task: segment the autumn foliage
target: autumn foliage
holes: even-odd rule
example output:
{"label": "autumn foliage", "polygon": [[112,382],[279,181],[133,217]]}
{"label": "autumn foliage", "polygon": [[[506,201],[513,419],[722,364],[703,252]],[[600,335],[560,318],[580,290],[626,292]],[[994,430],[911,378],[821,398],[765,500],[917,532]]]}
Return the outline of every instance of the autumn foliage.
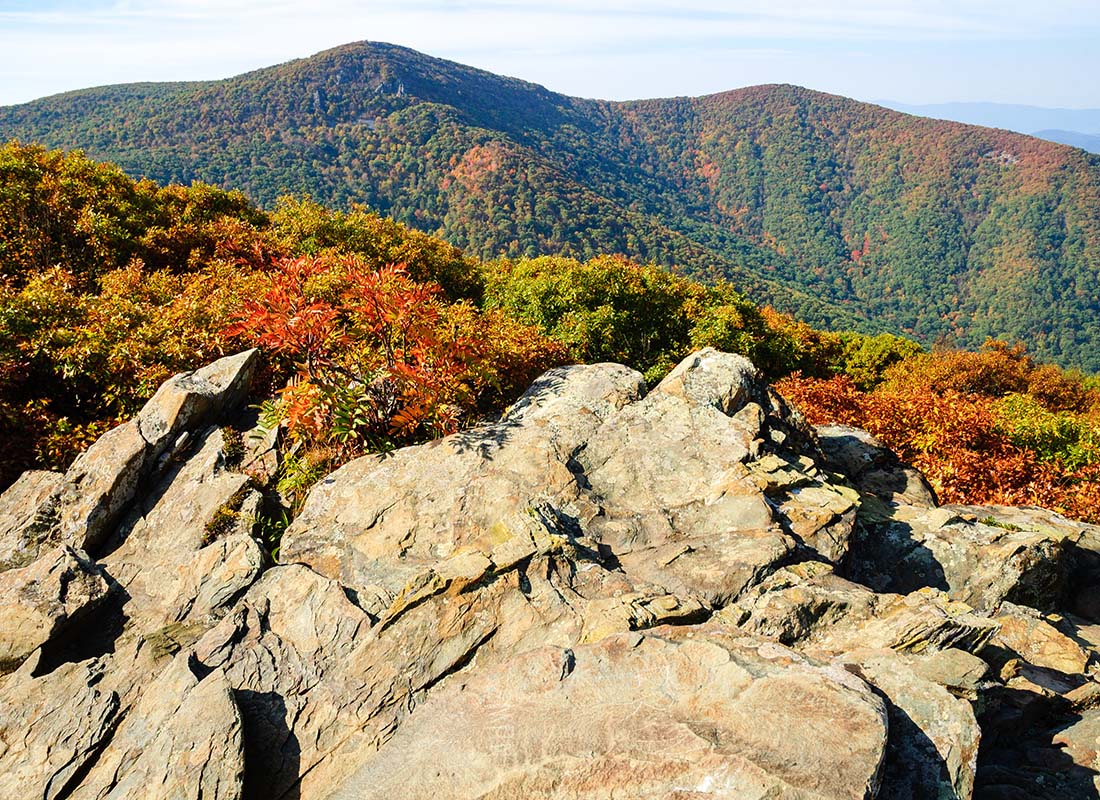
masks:
{"label": "autumn foliage", "polygon": [[356,256],[284,258],[265,278],[261,295],[245,300],[225,334],[266,349],[289,377],[274,408],[294,439],[313,445],[329,445],[340,461],[354,454],[452,433],[500,398],[514,396],[543,370],[564,360],[564,349],[532,330],[492,313],[481,314],[468,302],[450,303],[439,285],[414,281],[402,264],[373,268]]}
{"label": "autumn foliage", "polygon": [[1042,505],[1081,519],[1100,522],[1100,419],[1095,412],[1100,396],[1082,376],[1034,364],[1022,348],[991,341],[978,354],[954,351],[925,353],[900,362],[886,371],[883,382],[871,391],[861,391],[847,375],[824,379],[792,375],[776,385],[814,424],[841,423],[863,428],[874,434],[929,478],[942,501],[985,504]]}

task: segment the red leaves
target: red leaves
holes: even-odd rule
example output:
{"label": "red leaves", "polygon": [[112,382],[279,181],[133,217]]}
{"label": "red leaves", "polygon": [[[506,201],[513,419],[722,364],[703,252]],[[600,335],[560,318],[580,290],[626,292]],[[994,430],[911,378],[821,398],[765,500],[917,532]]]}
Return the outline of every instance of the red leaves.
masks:
{"label": "red leaves", "polygon": [[[338,457],[456,431],[490,391],[496,392],[507,378],[502,369],[533,378],[548,359],[558,364],[560,353],[533,330],[493,314],[482,317],[469,303],[448,304],[439,285],[414,281],[401,264],[372,269],[354,257],[319,256],[278,262],[262,297],[247,302],[226,332],[259,346],[286,361],[296,376],[282,392],[280,409],[292,437],[337,447]],[[528,345],[517,356],[509,351],[498,369],[496,359],[518,340]]]}
{"label": "red leaves", "polygon": [[224,332],[230,336],[244,336],[256,345],[271,352],[287,356],[309,371],[334,348],[346,342],[346,336],[341,328],[340,313],[331,303],[310,296],[310,280],[326,272],[326,266],[316,259],[300,258],[281,262],[271,274],[269,286],[260,300],[246,300],[238,317]]}

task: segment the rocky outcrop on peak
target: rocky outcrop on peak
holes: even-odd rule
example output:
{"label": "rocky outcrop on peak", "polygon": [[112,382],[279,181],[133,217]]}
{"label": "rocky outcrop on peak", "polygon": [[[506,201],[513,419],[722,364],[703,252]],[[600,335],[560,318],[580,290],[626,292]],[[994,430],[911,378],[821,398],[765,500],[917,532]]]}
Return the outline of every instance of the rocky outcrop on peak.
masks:
{"label": "rocky outcrop on peak", "polygon": [[1100,796],[1100,530],[1040,509],[941,506],[923,478],[862,430],[808,427],[743,357],[707,349],[691,355],[648,393],[640,374],[613,363],[564,367],[546,372],[499,420],[446,438],[352,461],[321,479],[277,543],[259,519],[270,513],[281,456],[277,430],[247,434],[243,403],[257,355],[245,352],[166,382],[136,418],[103,435],[66,473],[27,472],[0,500],[0,796],[117,800],[121,798],[240,799],[725,797],[730,798],[1059,798]]}

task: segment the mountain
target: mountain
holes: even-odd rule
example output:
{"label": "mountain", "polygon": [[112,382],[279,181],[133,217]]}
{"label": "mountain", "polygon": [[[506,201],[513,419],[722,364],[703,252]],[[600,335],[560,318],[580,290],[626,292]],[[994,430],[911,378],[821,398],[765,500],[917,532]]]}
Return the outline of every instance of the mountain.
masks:
{"label": "mountain", "polygon": [[909,116],[884,108],[786,85],[752,87],[705,97],[616,102],[579,99],[391,45],[359,43],[222,81],[101,87],[0,109],[0,135],[85,151],[155,181],[204,181],[240,189],[269,206],[283,193],[305,193],[334,205],[363,204],[464,247],[478,257],[619,252],[710,280],[728,278],[752,296],[820,325],[896,330],[921,339],[974,347],[990,336],[1022,340],[1044,359],[1100,370],[1100,160],[1074,149],[1007,132]]}
{"label": "mountain", "polygon": [[916,115],[1004,129],[1027,134],[1051,141],[1082,148],[1094,153],[1100,153],[1100,109],[1062,109],[1010,104],[961,102],[917,105],[882,100],[882,105],[892,109]]}
{"label": "mountain", "polygon": [[1090,152],[1100,154],[1100,134],[1090,134],[1067,130],[1048,129],[1033,132],[1036,137],[1080,148]]}

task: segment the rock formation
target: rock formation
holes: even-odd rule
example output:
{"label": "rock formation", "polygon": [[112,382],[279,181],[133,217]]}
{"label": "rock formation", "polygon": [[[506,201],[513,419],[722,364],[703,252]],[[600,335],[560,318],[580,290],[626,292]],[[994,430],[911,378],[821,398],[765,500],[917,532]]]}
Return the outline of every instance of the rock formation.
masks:
{"label": "rock formation", "polygon": [[550,370],[496,422],[430,443],[353,461],[321,480],[281,539],[277,562],[253,531],[278,454],[270,434],[240,445],[243,403],[256,357],[247,352],[167,382],[135,419],[105,434],[64,473],[27,472],[0,500],[0,797],[357,800],[361,798],[1075,798],[1099,794],[1100,530],[1039,509],[940,506],[924,480],[863,431],[808,427],[741,357],[705,350],[689,357],[647,394],[640,374],[604,363]]}

